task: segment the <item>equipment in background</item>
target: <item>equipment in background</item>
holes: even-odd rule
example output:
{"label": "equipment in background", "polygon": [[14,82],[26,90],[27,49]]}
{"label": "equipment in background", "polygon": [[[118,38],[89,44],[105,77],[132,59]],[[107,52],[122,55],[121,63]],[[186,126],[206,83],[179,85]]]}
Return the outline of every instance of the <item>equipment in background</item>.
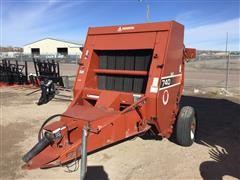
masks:
{"label": "equipment in background", "polygon": [[60,77],[60,72],[59,63],[54,61],[55,60],[48,60],[33,59],[36,75],[40,82],[41,81],[45,79],[52,80],[57,86],[64,87],[63,80],[61,76]]}
{"label": "equipment in background", "polygon": [[28,72],[27,63],[25,60],[24,64],[17,62],[19,61],[14,61],[14,62],[9,60],[3,59],[0,63],[0,85],[15,85],[13,84],[21,85],[28,84]]}
{"label": "equipment in background", "polygon": [[56,92],[55,86],[52,80],[50,80],[46,78],[47,79],[43,79],[40,83],[41,92],[41,96],[37,104],[40,105],[45,104],[52,100],[55,96]]}
{"label": "equipment in background", "polygon": [[[82,158],[81,179],[83,179],[87,170],[87,153],[98,150],[134,136],[140,135],[146,132],[150,132],[157,137],[162,137],[169,138],[175,131],[177,143],[183,146],[190,146],[194,141],[197,122],[194,109],[188,106],[181,108],[179,104],[182,95],[184,83],[184,67],[187,59],[195,58],[197,50],[184,47],[183,39],[184,35],[184,26],[174,21],[165,22],[91,28],[89,28],[74,87],[74,99],[65,112],[51,117],[44,122],[39,131],[39,142],[22,158],[26,164],[22,167],[27,169],[44,168],[65,165],[72,161],[76,161],[80,157]],[[43,69],[44,72],[49,72],[49,68],[46,67],[39,62],[39,66]],[[58,115],[60,118],[50,123]]]}
{"label": "equipment in background", "polygon": [[[40,105],[45,104],[52,100],[55,97],[56,91],[59,88],[64,88],[63,78],[60,76],[60,72],[59,63],[54,61],[55,60],[47,60],[33,59],[35,69],[37,80],[41,89],[41,96],[37,104]],[[34,84],[36,81],[34,76],[31,76],[30,80],[31,79]]]}

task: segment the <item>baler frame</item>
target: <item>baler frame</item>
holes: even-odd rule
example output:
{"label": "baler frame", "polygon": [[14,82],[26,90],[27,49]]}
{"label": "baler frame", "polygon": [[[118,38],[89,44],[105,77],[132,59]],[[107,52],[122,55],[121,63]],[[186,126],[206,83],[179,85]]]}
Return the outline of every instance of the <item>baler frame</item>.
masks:
{"label": "baler frame", "polygon": [[[81,156],[82,141],[83,129],[88,132],[86,149],[87,153],[92,152],[98,149],[151,130],[158,136],[169,138],[173,132],[173,128],[179,112],[179,104],[183,89],[184,79],[184,66],[185,60],[196,56],[196,50],[184,48],[183,41],[184,26],[174,21],[169,22],[140,24],[121,26],[117,26],[93,28],[89,28],[87,37],[78,70],[74,86],[74,99],[71,103],[66,111],[59,120],[51,123],[47,120],[40,130],[40,134],[39,143],[22,158],[26,163],[23,167],[29,169],[51,167],[65,164]],[[131,88],[124,85],[126,81]],[[153,53],[148,55],[148,51]],[[191,139],[190,143],[195,140]],[[191,123],[190,119],[187,123]]]}

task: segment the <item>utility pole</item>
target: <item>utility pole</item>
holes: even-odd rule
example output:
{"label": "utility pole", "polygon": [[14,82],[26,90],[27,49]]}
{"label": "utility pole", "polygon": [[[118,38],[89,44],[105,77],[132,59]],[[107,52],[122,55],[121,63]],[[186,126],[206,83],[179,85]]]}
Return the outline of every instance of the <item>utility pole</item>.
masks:
{"label": "utility pole", "polygon": [[146,18],[147,22],[150,22],[150,6],[151,5],[147,4],[146,9]]}
{"label": "utility pole", "polygon": [[[146,6],[146,21],[149,22],[150,22],[150,5],[148,3]],[[144,0],[139,0],[137,1],[142,2]]]}
{"label": "utility pole", "polygon": [[227,54],[228,48],[228,31],[226,34],[226,46],[225,51]]}
{"label": "utility pole", "polygon": [[225,89],[228,90],[228,84],[229,72],[229,68],[230,54],[228,51],[228,33],[227,31],[226,38],[226,46],[225,50],[227,63],[226,66],[226,76],[225,85]]}

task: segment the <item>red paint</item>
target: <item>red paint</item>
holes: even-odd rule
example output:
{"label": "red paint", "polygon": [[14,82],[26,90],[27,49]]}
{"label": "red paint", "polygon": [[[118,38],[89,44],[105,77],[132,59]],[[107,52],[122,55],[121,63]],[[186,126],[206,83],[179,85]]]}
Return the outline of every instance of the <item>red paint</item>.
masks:
{"label": "red paint", "polygon": [[[74,88],[74,99],[64,114],[72,117],[70,118],[63,117],[58,121],[46,126],[45,130],[51,131],[67,126],[61,131],[62,136],[61,140],[52,144],[37,155],[27,164],[23,167],[30,169],[46,167],[63,164],[80,156],[79,148],[81,144],[81,135],[83,126],[89,126],[88,144],[87,148],[88,152],[98,149],[113,143],[149,130],[151,126],[155,126],[158,132],[155,134],[164,137],[170,137],[177,112],[178,112],[178,103],[182,94],[184,81],[184,60],[187,58],[194,58],[196,54],[195,49],[184,49],[183,39],[184,31],[184,27],[180,24],[174,21],[168,22],[130,25],[90,28],[89,29],[82,56],[81,63],[78,70]],[[94,50],[129,50],[132,49],[153,49],[153,57],[149,71],[111,70],[99,69],[99,58]],[[97,89],[97,73],[113,74],[138,75],[148,75],[148,80],[145,94],[140,94],[139,100],[134,102],[134,93],[130,92],[122,92]],[[177,74],[183,74],[173,79],[175,86],[167,88],[169,94],[168,98],[163,94],[165,91],[160,89],[161,83],[161,77],[175,75]],[[162,98],[169,100],[164,106]],[[158,77],[158,80],[154,86],[153,79]],[[153,86],[157,88],[157,92],[152,92]],[[122,106],[126,108],[121,111]]]}

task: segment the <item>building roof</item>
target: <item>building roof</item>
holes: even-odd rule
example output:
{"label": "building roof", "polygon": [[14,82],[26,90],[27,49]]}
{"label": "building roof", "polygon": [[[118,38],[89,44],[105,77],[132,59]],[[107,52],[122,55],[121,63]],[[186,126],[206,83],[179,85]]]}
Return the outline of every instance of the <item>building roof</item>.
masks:
{"label": "building roof", "polygon": [[52,39],[50,40],[60,41],[73,44],[81,46],[83,46],[83,44],[81,43],[74,42],[60,39],[53,38],[47,37],[30,43],[24,45],[24,46],[38,42],[46,39]]}

